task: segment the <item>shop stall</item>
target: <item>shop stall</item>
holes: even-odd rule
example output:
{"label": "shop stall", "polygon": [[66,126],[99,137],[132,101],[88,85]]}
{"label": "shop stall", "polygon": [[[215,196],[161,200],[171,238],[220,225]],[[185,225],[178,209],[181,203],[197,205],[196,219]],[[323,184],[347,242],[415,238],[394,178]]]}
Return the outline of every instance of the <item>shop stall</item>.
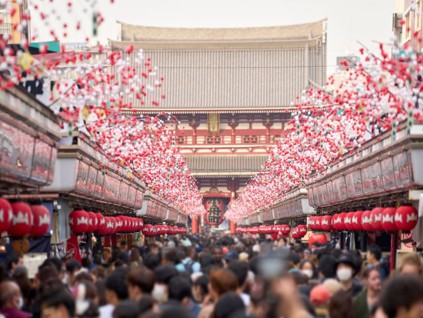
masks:
{"label": "shop stall", "polygon": [[[341,241],[344,247],[365,249],[368,243],[376,243],[391,253],[391,267],[395,265],[395,257],[398,250],[422,248],[423,239],[423,212],[421,206],[419,211],[419,204],[423,196],[423,126],[415,125],[410,128],[404,124],[398,127],[397,132],[387,132],[378,137],[367,142],[356,151],[344,156],[324,173],[313,177],[307,185],[310,205],[317,210],[319,222],[317,229],[321,231],[321,223],[325,215],[331,217],[331,225],[326,230],[339,231]],[[316,228],[316,218],[310,218],[311,228]]]}
{"label": "shop stall", "polygon": [[[120,231],[116,230],[106,234],[102,233],[99,229],[89,229],[82,235],[75,235],[70,226],[70,216],[73,211],[84,211],[107,217],[116,217],[121,216],[135,218],[135,211],[142,207],[145,188],[140,179],[132,174],[125,168],[109,161],[101,151],[87,141],[88,137],[77,133],[70,137],[63,135],[60,141],[58,156],[53,179],[51,184],[40,188],[41,196],[52,200],[55,210],[52,223],[53,227],[52,243],[60,252],[64,253],[68,250],[67,245],[79,246],[84,242],[85,250],[89,251],[94,243],[98,242],[98,245],[105,246],[116,245],[119,239],[127,239],[131,245],[133,237],[132,233],[139,232],[140,228],[132,227],[133,231],[129,234],[126,230]],[[79,222],[87,222],[84,217]],[[68,245],[69,239],[73,242]],[[74,247],[72,251],[78,250]]]}
{"label": "shop stall", "polygon": [[51,184],[54,179],[60,136],[60,130],[57,118],[53,112],[20,87],[12,87],[6,90],[0,90],[0,193],[2,197],[0,201],[0,226],[3,239],[0,245],[1,250],[0,257],[5,257],[5,251],[13,250],[22,255],[28,252],[49,252],[49,240],[50,220],[53,210],[52,205],[45,202],[39,198],[39,192],[41,187]]}

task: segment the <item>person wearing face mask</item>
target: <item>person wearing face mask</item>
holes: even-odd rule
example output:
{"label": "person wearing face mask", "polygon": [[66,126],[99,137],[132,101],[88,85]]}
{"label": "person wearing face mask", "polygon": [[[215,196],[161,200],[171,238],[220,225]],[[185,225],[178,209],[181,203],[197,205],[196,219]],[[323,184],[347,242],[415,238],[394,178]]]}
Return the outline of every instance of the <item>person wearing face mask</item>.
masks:
{"label": "person wearing face mask", "polygon": [[24,304],[24,303],[19,286],[13,281],[7,281],[0,284],[0,314],[7,318],[27,318],[32,316],[25,312],[20,310]]}
{"label": "person wearing face mask", "polygon": [[163,265],[158,267],[154,270],[155,277],[156,279],[154,287],[152,293],[153,298],[160,304],[168,301],[168,293],[169,295],[168,288],[169,284],[172,279],[173,278],[179,275],[178,271],[175,267],[170,265],[164,266]]}
{"label": "person wearing face mask", "polygon": [[354,316],[358,318],[363,317],[368,317],[370,313],[370,309],[377,303],[379,297],[379,293],[381,288],[381,280],[379,267],[375,266],[376,267],[367,267],[364,271],[362,275],[363,282],[366,288],[353,300]]}
{"label": "person wearing face mask", "polygon": [[311,280],[315,278],[316,269],[314,263],[307,259],[300,262],[299,269],[301,273],[308,277],[309,280]]}
{"label": "person wearing face mask", "polygon": [[341,284],[343,290],[350,293],[354,297],[358,295],[362,291],[362,286],[353,279],[356,273],[356,264],[353,257],[349,254],[341,255],[336,264],[336,274],[337,278]]}

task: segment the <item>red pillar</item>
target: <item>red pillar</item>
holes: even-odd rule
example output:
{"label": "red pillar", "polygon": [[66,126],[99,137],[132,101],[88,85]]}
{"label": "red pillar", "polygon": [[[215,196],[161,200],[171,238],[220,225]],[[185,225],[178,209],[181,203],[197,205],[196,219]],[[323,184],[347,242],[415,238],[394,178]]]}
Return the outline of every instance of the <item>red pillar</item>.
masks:
{"label": "red pillar", "polygon": [[[232,220],[230,222],[230,233],[232,234],[236,234],[236,222]],[[232,193],[231,191],[231,195],[230,202],[234,201],[235,199],[236,194],[234,190]]]}
{"label": "red pillar", "polygon": [[113,247],[117,246],[117,234],[113,234],[111,238],[111,242]]}
{"label": "red pillar", "polygon": [[109,236],[105,236],[104,239],[104,247],[111,247],[111,237]]}
{"label": "red pillar", "polygon": [[231,220],[230,223],[230,233],[232,234],[236,234],[236,222]]}
{"label": "red pillar", "polygon": [[191,218],[191,228],[192,234],[195,234],[199,232],[199,230],[198,217],[194,217],[196,218]]}

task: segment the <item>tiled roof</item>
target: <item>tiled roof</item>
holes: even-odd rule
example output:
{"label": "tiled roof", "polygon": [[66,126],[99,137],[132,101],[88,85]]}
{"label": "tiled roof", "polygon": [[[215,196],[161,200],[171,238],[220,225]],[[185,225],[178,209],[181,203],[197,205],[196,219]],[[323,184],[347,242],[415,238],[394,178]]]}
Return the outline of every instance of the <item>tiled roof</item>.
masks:
{"label": "tiled roof", "polygon": [[257,27],[233,28],[181,28],[159,27],[144,26],[127,24],[122,22],[118,22],[121,29],[121,40],[126,41],[155,41],[159,42],[208,41],[216,42],[227,41],[235,41],[233,42],[248,41],[281,40],[312,38],[318,37],[324,34],[326,30],[326,19],[314,22],[301,24],[281,26]]}
{"label": "tiled roof", "polygon": [[[141,35],[125,42],[111,42],[112,48],[116,49],[125,48],[131,44],[144,49],[147,56],[151,58],[153,65],[158,67],[158,74],[164,77],[163,87],[149,93],[143,107],[131,94],[126,102],[132,102],[134,108],[152,107],[153,100],[160,101],[160,110],[170,112],[176,109],[192,110],[205,109],[223,109],[235,111],[239,109],[278,109],[290,106],[311,82],[323,86],[326,81],[326,43],[324,37],[324,20],[313,23],[290,26],[254,28],[226,29],[201,29],[157,28],[122,24],[122,36],[127,39],[125,28],[131,27],[135,33]],[[295,39],[303,38],[309,39],[311,35],[315,36],[313,45],[306,40],[284,41],[288,38]],[[161,95],[167,96],[163,101]],[[172,42],[168,46],[167,40]],[[202,39],[201,43],[195,41]]]}
{"label": "tiled roof", "polygon": [[189,168],[193,176],[210,175],[251,175],[259,171],[261,164],[262,166],[268,157],[267,155],[202,155],[194,156],[190,155],[185,157]]}

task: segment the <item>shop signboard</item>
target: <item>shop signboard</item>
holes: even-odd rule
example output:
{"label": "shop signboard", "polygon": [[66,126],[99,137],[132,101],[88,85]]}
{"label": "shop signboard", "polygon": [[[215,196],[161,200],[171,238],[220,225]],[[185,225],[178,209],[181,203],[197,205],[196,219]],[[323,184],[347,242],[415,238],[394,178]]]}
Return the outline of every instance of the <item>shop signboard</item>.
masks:
{"label": "shop signboard", "polygon": [[89,167],[87,163],[82,160],[80,160],[78,166],[78,171],[76,185],[76,190],[77,192],[82,194],[86,193],[87,189],[87,183],[88,179]]}
{"label": "shop signboard", "polygon": [[390,156],[381,161],[381,168],[383,172],[382,181],[383,179],[383,187],[385,191],[393,190],[396,189],[395,173],[394,172],[393,158]]}
{"label": "shop signboard", "polygon": [[395,178],[397,186],[400,188],[404,188],[409,186],[413,184],[412,172],[411,163],[407,152],[403,151],[393,156],[393,161]]}
{"label": "shop signboard", "polygon": [[32,164],[31,179],[36,182],[40,184],[45,184],[48,182],[49,168],[51,165],[51,156],[53,147],[52,147],[45,142],[40,139],[36,139],[35,142],[34,155]]}

